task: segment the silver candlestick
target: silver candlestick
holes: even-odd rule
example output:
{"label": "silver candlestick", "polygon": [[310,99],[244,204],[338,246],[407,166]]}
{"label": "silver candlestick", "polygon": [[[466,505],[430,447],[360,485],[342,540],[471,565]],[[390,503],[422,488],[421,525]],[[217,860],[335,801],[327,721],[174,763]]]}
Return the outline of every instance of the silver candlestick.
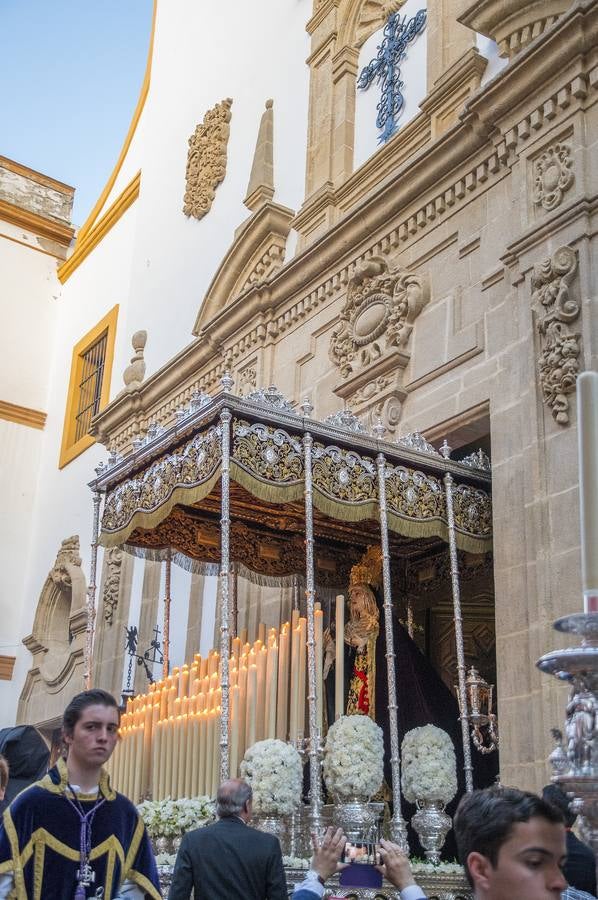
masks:
{"label": "silver candlestick", "polygon": [[598,612],[573,614],[559,619],[554,624],[555,630],[581,636],[581,645],[547,653],[536,663],[541,670],[569,683],[571,689],[566,709],[565,740],[557,729],[552,731],[557,745],[549,757],[554,773],[552,779],[572,798],[571,809],[582,816],[586,824],[584,837],[598,856]]}

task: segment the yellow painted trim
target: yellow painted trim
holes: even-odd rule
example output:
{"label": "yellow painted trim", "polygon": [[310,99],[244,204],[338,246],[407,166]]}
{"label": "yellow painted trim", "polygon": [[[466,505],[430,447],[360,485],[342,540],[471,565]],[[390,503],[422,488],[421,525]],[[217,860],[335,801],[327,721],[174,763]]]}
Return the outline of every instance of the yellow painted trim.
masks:
{"label": "yellow painted trim", "polygon": [[65,247],[69,247],[75,231],[70,225],[45,217],[2,200],[0,200],[0,219],[18,227],[23,228],[42,237],[53,240]]}
{"label": "yellow painted trim", "polygon": [[43,429],[47,418],[46,413],[41,411],[0,400],[0,418],[5,420],[39,429]]}
{"label": "yellow painted trim", "polygon": [[63,284],[118,221],[139,196],[141,176],[141,171],[139,171],[112,204],[104,215],[87,234],[81,242],[78,238],[72,254],[57,270],[59,280]]}
{"label": "yellow painted trim", "polygon": [[114,353],[117,320],[119,307],[115,305],[106,316],[79,341],[73,349],[68,393],[67,398],[59,463],[61,469],[95,443],[95,438],[87,434],[74,443],[73,438],[75,427],[76,402],[78,394],[78,382],[83,354],[98,340],[106,333],[107,337],[106,352],[99,408],[102,409],[108,404]]}
{"label": "yellow painted trim", "polygon": [[148,53],[144,78],[136,108],[120,154],[116,164],[99,198],[86,221],[80,228],[77,239],[77,244],[85,238],[92,228],[114,185],[130,146],[143,110],[150,86],[153,51],[158,0],[154,0],[152,22]]}

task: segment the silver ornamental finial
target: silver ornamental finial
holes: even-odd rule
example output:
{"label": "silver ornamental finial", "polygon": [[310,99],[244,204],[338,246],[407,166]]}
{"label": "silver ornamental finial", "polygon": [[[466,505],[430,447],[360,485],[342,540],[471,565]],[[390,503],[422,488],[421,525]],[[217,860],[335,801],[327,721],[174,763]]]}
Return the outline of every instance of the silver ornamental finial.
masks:
{"label": "silver ornamental finial", "polygon": [[98,465],[95,468],[96,475],[99,477],[102,475],[107,467],[105,463],[101,460]]}
{"label": "silver ornamental finial", "polygon": [[234,380],[228,371],[225,371],[222,376],[220,380],[221,385],[224,391],[231,392],[234,384]]}
{"label": "silver ornamental finial", "polygon": [[440,454],[446,459],[449,459],[452,451],[452,449],[445,438],[442,445],[439,449]]}
{"label": "silver ornamental finial", "polygon": [[309,398],[305,397],[300,407],[302,413],[304,418],[309,418],[314,408],[313,404],[310,402]]}
{"label": "silver ornamental finial", "polygon": [[384,436],[386,432],[386,428],[383,424],[380,417],[378,417],[377,421],[372,430],[375,437],[379,440],[383,440]]}

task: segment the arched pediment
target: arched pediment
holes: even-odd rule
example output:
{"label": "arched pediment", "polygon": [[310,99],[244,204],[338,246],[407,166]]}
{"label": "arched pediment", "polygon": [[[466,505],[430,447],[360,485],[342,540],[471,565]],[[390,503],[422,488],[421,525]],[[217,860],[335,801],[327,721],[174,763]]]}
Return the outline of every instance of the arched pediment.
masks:
{"label": "arched pediment", "polygon": [[235,299],[247,291],[266,282],[284,263],[286,242],[294,212],[290,209],[270,201],[265,203],[237,229],[233,243],[220,265],[209,287],[196,320],[193,332],[196,336],[227,306]]}
{"label": "arched pediment", "polygon": [[339,48],[345,46],[360,48],[370,36],[382,27],[391,13],[395,12],[404,4],[405,0],[344,0],[339,11],[339,20],[340,24],[338,44]]}

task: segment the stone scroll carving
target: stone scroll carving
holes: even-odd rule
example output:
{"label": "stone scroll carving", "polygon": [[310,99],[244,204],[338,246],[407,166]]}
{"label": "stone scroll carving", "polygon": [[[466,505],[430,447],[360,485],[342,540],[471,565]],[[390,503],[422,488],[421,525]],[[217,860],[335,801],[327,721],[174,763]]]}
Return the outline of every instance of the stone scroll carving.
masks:
{"label": "stone scroll carving", "polygon": [[557,143],[544,151],[534,162],[533,173],[534,180],[533,199],[534,204],[548,211],[555,209],[561,203],[564,193],[573,185],[575,178],[572,168],[571,146],[565,143]]}
{"label": "stone scroll carving", "polygon": [[338,327],[333,331],[330,344],[330,356],[344,378],[348,378],[351,374],[374,363],[392,349],[406,348],[415,320],[429,298],[429,285],[427,277],[400,269],[390,269],[384,259],[375,257],[358,267],[348,286],[347,297],[341,313]]}
{"label": "stone scroll carving", "polygon": [[106,574],[103,595],[103,607],[104,619],[107,624],[112,625],[118,604],[120,589],[122,563],[123,561],[123,551],[118,547],[109,548],[105,553],[105,557]]}
{"label": "stone scroll carving", "polygon": [[215,190],[225,177],[227,161],[227,147],[230,129],[232,99],[227,98],[216,105],[205,114],[203,122],[196,127],[194,134],[190,137],[186,173],[186,188],[184,199],[183,212],[188,216],[192,216],[199,219],[209,212],[215,195]]}
{"label": "stone scroll carving", "polygon": [[578,265],[575,250],[565,246],[557,250],[553,255],[534,267],[531,280],[532,302],[539,312],[537,325],[541,341],[541,350],[539,360],[539,377],[544,401],[551,409],[556,422],[562,425],[569,424],[569,404],[568,395],[574,392],[579,368],[581,334],[573,331],[571,326],[580,316],[580,302],[571,295],[571,287]]}

